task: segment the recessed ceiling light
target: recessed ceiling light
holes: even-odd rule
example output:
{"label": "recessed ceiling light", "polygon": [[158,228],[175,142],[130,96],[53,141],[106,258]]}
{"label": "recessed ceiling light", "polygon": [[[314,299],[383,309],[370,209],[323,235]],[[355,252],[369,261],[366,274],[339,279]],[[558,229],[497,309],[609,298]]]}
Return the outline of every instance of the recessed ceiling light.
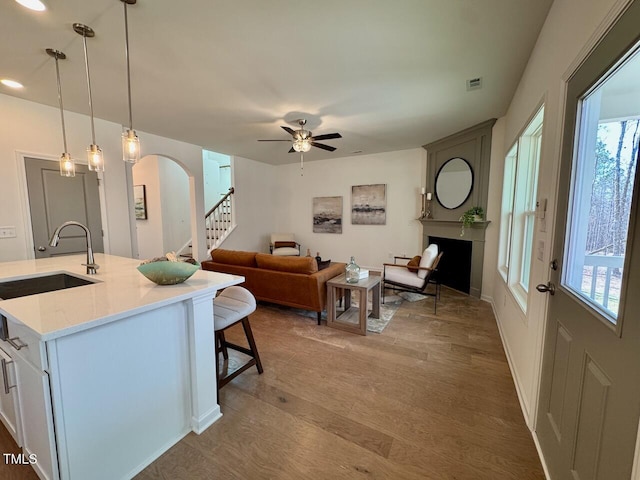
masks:
{"label": "recessed ceiling light", "polygon": [[16,89],[23,88],[22,84],[16,81],[9,79],[1,79],[0,82],[1,83],[6,86],[12,88]]}
{"label": "recessed ceiling light", "polygon": [[17,2],[18,3],[25,7],[35,11],[42,11],[46,10],[46,6],[45,5],[42,1],[38,0],[16,0]]}

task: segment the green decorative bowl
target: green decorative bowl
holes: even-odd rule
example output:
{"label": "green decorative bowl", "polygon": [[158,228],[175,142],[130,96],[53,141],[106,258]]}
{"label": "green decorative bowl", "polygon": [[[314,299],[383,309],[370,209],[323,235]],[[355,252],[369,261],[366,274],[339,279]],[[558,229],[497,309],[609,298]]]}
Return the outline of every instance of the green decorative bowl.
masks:
{"label": "green decorative bowl", "polygon": [[137,267],[138,271],[151,281],[159,285],[172,285],[182,283],[194,274],[200,267],[200,263],[194,264],[183,262],[159,261],[141,265]]}

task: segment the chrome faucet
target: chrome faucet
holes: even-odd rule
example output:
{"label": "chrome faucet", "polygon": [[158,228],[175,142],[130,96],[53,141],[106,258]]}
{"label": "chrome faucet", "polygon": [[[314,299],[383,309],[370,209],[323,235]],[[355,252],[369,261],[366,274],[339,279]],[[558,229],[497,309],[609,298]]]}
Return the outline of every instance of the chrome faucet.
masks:
{"label": "chrome faucet", "polygon": [[54,232],[49,242],[50,247],[56,247],[60,239],[60,233],[66,226],[74,225],[83,229],[85,233],[87,249],[87,263],[82,263],[87,267],[86,272],[88,274],[96,274],[99,267],[99,265],[95,264],[92,246],[91,234],[88,228],[84,225],[75,221],[67,221],[58,227]]}

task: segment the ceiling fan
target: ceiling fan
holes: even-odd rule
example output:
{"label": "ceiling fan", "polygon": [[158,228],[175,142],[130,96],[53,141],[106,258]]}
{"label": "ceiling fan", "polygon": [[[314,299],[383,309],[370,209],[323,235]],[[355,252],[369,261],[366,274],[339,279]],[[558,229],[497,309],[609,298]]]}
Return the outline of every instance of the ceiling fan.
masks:
{"label": "ceiling fan", "polygon": [[272,140],[257,140],[264,142],[280,141],[293,142],[292,146],[288,153],[299,152],[303,153],[309,151],[312,146],[325,150],[333,152],[337,148],[317,142],[317,140],[325,140],[343,138],[339,133],[335,133],[319,135],[314,137],[311,131],[303,129],[306,124],[306,119],[298,119],[297,122],[300,126],[300,129],[296,130],[286,126],[280,127],[294,138],[285,140],[284,139]]}

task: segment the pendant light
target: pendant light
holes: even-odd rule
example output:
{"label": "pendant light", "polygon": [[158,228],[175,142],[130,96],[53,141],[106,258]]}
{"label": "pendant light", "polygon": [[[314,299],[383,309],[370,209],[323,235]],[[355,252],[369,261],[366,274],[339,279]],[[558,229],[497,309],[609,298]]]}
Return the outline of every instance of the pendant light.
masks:
{"label": "pendant light", "polygon": [[59,68],[58,61],[66,59],[66,55],[62,52],[51,48],[47,48],[46,53],[55,59],[56,73],[58,94],[59,106],[60,110],[64,152],[62,154],[59,161],[60,167],[60,172],[61,176],[70,177],[75,177],[75,163],[71,157],[67,150],[66,132],[65,128],[63,102]]}
{"label": "pendant light", "polygon": [[140,158],[140,146],[139,139],[133,127],[132,115],[130,65],[128,25],[127,6],[136,4],[137,0],[121,0],[124,5],[125,37],[125,50],[127,73],[128,95],[129,121],[129,127],[127,131],[122,134],[123,160],[134,164],[138,162]]}
{"label": "pendant light", "polygon": [[91,145],[87,149],[88,170],[99,172],[104,171],[104,164],[103,153],[99,146],[96,144],[95,135],[94,117],[92,99],[92,98],[89,63],[87,45],[87,38],[91,38],[95,36],[95,33],[92,28],[86,25],[78,23],[74,23],[73,26],[74,31],[83,37],[85,64],[87,80],[89,105],[91,125],[92,141]]}

